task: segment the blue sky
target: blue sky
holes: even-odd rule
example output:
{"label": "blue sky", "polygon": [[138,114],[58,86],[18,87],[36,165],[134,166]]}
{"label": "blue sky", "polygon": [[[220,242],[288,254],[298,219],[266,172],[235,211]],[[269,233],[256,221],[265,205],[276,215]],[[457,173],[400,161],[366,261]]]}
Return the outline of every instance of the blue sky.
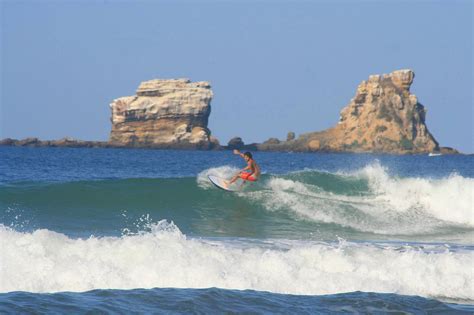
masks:
{"label": "blue sky", "polygon": [[371,74],[388,73],[396,69],[412,68],[416,75],[412,91],[427,109],[427,126],[442,146],[452,146],[464,152],[474,152],[473,101],[473,5],[471,1],[187,1],[17,1],[2,0],[1,5],[1,90],[0,137],[55,139],[67,136],[87,140],[107,140],[111,125],[109,103],[116,98],[133,94],[141,81],[157,78],[173,78],[186,77],[194,81],[210,81],[214,92],[209,126],[215,136],[224,144],[233,136],[241,136],[246,143],[263,141],[271,137],[285,138],[288,131],[300,133],[325,129],[337,123],[340,110],[350,102],[359,83]]}

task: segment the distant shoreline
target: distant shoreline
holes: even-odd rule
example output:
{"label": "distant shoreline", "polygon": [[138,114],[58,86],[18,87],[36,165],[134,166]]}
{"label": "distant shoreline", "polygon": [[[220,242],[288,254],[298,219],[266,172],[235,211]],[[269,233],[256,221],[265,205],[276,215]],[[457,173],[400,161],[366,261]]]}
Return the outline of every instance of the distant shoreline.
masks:
{"label": "distant shoreline", "polygon": [[[167,150],[200,151],[222,151],[235,149],[252,151],[265,152],[322,153],[374,154],[395,155],[393,156],[406,155],[428,155],[429,153],[412,152],[398,153],[378,151],[352,151],[346,150],[342,151],[320,150],[316,151],[310,150],[289,150],[270,148],[266,148],[264,144],[256,143],[231,146],[233,145],[223,146],[219,145],[211,148],[201,148],[191,147],[186,144],[174,143],[176,144],[142,145],[121,145],[104,141],[77,140],[69,137],[56,140],[41,140],[35,137],[21,139],[5,138],[0,141],[0,146],[37,148],[46,147],[73,148],[108,148],[131,149]],[[473,155],[468,153],[463,153],[448,147],[441,147],[439,151],[431,152],[443,155],[450,154]]]}

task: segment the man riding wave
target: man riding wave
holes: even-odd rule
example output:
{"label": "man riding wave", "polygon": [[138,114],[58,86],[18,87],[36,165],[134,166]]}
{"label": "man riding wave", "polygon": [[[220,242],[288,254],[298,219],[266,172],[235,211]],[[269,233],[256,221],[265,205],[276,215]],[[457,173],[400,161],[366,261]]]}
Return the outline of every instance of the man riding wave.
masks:
{"label": "man riding wave", "polygon": [[243,179],[245,181],[241,184],[244,184],[246,180],[247,181],[253,181],[251,182],[257,181],[260,176],[260,168],[257,164],[253,158],[251,153],[249,152],[242,153],[238,150],[233,150],[233,153],[240,156],[246,160],[247,164],[247,165],[244,169],[240,170],[237,174],[232,177],[230,181],[226,181],[225,183],[227,187],[232,184],[239,178]]}

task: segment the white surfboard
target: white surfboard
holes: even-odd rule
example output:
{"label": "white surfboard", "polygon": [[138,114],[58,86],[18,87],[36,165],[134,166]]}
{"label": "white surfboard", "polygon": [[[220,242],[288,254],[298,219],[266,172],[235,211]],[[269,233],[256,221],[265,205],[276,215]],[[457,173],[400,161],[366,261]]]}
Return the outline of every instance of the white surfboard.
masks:
{"label": "white surfboard", "polygon": [[211,182],[212,183],[217,187],[226,191],[234,192],[240,190],[232,186],[226,187],[225,182],[224,184],[225,179],[211,175],[208,176],[208,177]]}

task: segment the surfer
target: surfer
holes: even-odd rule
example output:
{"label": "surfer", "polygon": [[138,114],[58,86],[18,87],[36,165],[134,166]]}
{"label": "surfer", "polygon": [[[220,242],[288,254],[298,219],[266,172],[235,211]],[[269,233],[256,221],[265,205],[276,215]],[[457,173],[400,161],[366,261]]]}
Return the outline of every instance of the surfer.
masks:
{"label": "surfer", "polygon": [[257,181],[260,175],[260,168],[257,164],[253,158],[251,153],[249,152],[242,153],[238,150],[234,149],[233,153],[240,156],[245,159],[246,163],[247,161],[247,166],[243,169],[233,176],[231,180],[226,182],[226,186],[228,186],[235,182],[238,178],[240,178],[244,180],[242,184],[242,185],[247,181]]}

